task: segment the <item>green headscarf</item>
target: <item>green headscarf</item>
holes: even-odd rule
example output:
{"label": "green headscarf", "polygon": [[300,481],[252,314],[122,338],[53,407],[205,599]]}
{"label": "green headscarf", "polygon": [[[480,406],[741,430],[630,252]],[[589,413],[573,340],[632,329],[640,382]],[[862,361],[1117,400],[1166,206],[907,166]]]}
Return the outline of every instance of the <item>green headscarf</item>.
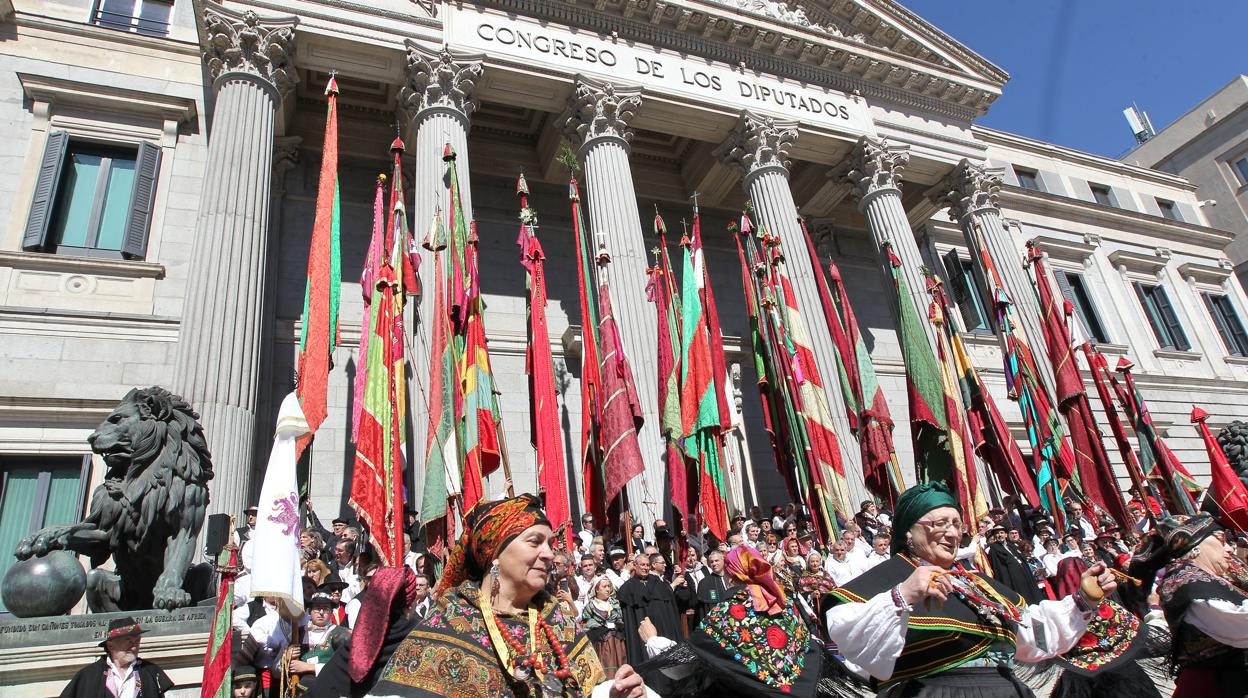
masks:
{"label": "green headscarf", "polygon": [[905,542],[905,533],[925,514],[937,508],[951,507],[960,511],[959,503],[946,485],[940,482],[929,482],[912,487],[901,494],[897,499],[892,520],[893,532],[890,551],[895,554],[903,549]]}

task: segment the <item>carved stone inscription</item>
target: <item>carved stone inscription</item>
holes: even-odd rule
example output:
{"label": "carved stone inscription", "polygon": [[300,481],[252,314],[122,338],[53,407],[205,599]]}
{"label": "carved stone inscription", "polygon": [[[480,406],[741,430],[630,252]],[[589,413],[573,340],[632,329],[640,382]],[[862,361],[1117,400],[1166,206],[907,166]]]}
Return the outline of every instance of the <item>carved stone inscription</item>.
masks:
{"label": "carved stone inscription", "polygon": [[864,102],[838,92],[755,73],[751,71],[630,42],[584,30],[572,29],[465,8],[451,6],[452,14],[447,23],[449,44],[462,50],[515,58],[524,62],[551,65],[574,73],[595,74],[611,80],[684,95],[705,101],[762,112],[858,134],[874,133]]}

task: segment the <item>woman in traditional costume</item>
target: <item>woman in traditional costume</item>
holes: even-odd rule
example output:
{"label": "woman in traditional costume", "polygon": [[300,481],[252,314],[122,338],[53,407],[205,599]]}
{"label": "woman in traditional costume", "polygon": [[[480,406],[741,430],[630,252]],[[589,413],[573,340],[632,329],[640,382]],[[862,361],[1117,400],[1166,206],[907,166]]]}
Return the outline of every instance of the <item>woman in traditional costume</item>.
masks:
{"label": "woman in traditional costume", "polygon": [[1248,596],[1226,578],[1230,561],[1229,552],[1214,534],[1220,528],[1211,516],[1203,514],[1190,517],[1170,517],[1158,522],[1156,530],[1131,566],[1131,574],[1150,583],[1155,571],[1164,568],[1164,575],[1158,587],[1162,608],[1172,633],[1172,660],[1177,669],[1175,698],[1215,698],[1248,695]]}
{"label": "woman in traditional costume", "polygon": [[526,494],[515,498],[479,503],[464,516],[465,530],[446,565],[436,591],[437,603],[392,654],[371,694],[379,696],[481,698],[581,697],[640,698],[646,694],[642,678],[626,665],[608,678],[587,636],[577,630],[575,618],[566,616],[545,589],[553,558],[553,533],[536,497]]}
{"label": "woman in traditional costume", "polygon": [[653,658],[639,668],[649,681],[658,671],[671,682],[663,693],[664,698],[679,698],[691,696],[813,696],[823,668],[822,643],[810,633],[807,618],[773,575],[771,566],[758,551],[746,546],[740,546],[730,551],[725,561],[725,577],[740,584],[728,598],[709,607],[698,628],[683,642],[656,635],[653,626],[643,623],[642,635]]}
{"label": "woman in traditional costume", "polygon": [[1033,696],[1011,671],[1014,661],[1037,662],[1068,651],[1081,637],[1097,604],[1087,596],[1114,591],[1114,577],[1099,564],[1083,573],[1081,591],[1060,600],[1029,604],[1017,593],[990,578],[956,564],[955,557],[964,528],[957,500],[942,483],[926,483],[907,490],[898,498],[893,519],[892,557],[831,593],[838,603],[826,613],[829,633],[851,670],[874,678],[881,695],[937,697],[972,692],[979,696]]}
{"label": "woman in traditional costume", "polygon": [[590,595],[580,616],[581,625],[589,637],[606,675],[614,675],[618,668],[626,664],[626,650],[622,633],[622,614],[613,583],[605,576],[599,575],[590,582],[591,589]]}

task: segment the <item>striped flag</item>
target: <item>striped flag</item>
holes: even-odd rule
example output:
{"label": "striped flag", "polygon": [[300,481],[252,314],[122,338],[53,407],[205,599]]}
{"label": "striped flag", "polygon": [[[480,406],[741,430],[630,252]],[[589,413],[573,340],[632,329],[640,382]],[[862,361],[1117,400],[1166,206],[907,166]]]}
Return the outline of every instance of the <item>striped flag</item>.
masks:
{"label": "striped flag", "polygon": [[[544,495],[545,511],[553,529],[557,531],[572,524],[557,400],[555,394],[554,372],[546,314],[547,299],[543,248],[536,236],[537,218],[527,199],[530,190],[522,174],[517,183],[517,193],[520,197],[520,230],[521,262],[528,274],[528,342],[526,352],[526,372],[529,378],[531,442],[536,452],[538,487]],[[567,535],[566,540],[570,548],[575,536]]]}
{"label": "striped flag", "polygon": [[576,180],[572,178],[568,184],[574,235],[578,258],[577,273],[581,328],[581,421],[580,436],[583,494],[584,502],[597,521],[607,522],[607,501],[604,489],[602,444],[600,429],[602,422],[602,380],[601,376],[598,301],[596,288],[592,282],[594,278],[594,255],[589,232],[581,212],[579,191]]}
{"label": "striped flag", "polygon": [[[712,347],[703,298],[705,279],[701,249],[695,250],[691,238],[682,237],[681,314],[681,392],[682,442],[684,451],[698,466],[698,497],[705,524],[718,539],[726,540],[728,523],[725,499],[725,480],[722,465],[722,450],[719,438],[721,422],[716,395],[715,364],[712,358]],[[695,231],[698,219],[695,213]]]}
{"label": "striped flag", "polygon": [[459,358],[458,375],[461,404],[459,416],[460,444],[463,460],[463,510],[467,511],[484,498],[484,478],[503,465],[507,457],[502,444],[501,416],[484,327],[483,304],[480,292],[479,251],[475,225],[470,228],[466,225],[457,176],[456,155],[448,143],[443,158],[448,163],[451,201],[450,218],[452,249],[463,272],[455,276],[455,282],[460,283],[458,341],[463,350]]}
{"label": "striped flag", "polygon": [[659,240],[659,247],[654,250],[656,257],[654,266],[648,270],[647,298],[655,304],[658,342],[657,382],[659,401],[660,430],[666,445],[665,457],[674,505],[684,518],[693,512],[688,498],[686,463],[679,445],[683,430],[680,385],[680,363],[674,348],[681,346],[678,305],[673,290],[672,272],[667,254],[666,229],[661,217],[656,213],[655,232]]}
{"label": "striped flag", "polygon": [[1194,481],[1157,431],[1147,405],[1134,381],[1132,373],[1133,364],[1125,358],[1120,358],[1115,370],[1123,376],[1125,389],[1115,380],[1111,379],[1126,413],[1134,428],[1140,448],[1141,466],[1148,474],[1149,478],[1161,481],[1167,505],[1172,514],[1194,515],[1198,512],[1188,484]]}
{"label": "striped flag", "polygon": [[604,250],[599,255],[599,264],[601,268],[599,292],[600,314],[598,334],[602,343],[600,360],[601,400],[601,432],[604,502],[611,503],[629,481],[644,472],[644,463],[636,434],[644,422],[633,378],[613,314],[605,270],[610,258]]}
{"label": "striped flag", "polygon": [[201,698],[232,698],[232,614],[238,549],[231,544],[221,551],[216,562],[220,572],[220,581],[207,652],[204,659],[203,677],[201,684]]}
{"label": "striped flag", "polygon": [[462,489],[455,415],[456,394],[455,383],[457,362],[452,339],[449,280],[453,272],[451,255],[447,251],[447,234],[439,211],[434,214],[431,228],[424,241],[424,246],[434,253],[434,267],[432,311],[428,321],[431,325],[430,370],[428,385],[429,393],[429,418],[425,448],[425,474],[420,515],[430,549],[436,555],[440,555],[454,538],[452,529],[452,504]]}
{"label": "striped flag", "polygon": [[[376,283],[385,254],[386,221],[384,195],[384,184],[387,176],[383,174],[378,177],[374,200],[374,222],[370,242],[360,280],[360,286],[363,299],[363,314],[361,328],[369,328],[372,315],[372,300],[375,293]],[[365,382],[359,378],[359,373],[368,354],[368,345],[372,332],[362,330],[357,357],[357,378],[354,382],[352,408],[352,442],[357,441],[363,402]]]}
{"label": "striped flag", "polygon": [[816,248],[803,220],[799,219],[803,230],[829,330],[834,344],[844,400],[851,427],[857,437],[862,455],[865,482],[871,492],[890,504],[905,488],[893,441],[893,420],[875,371],[874,365],[858,327],[855,315],[845,292],[840,272],[835,262],[830,262],[826,278]]}
{"label": "striped flag", "polygon": [[384,566],[401,565],[403,553],[403,508],[402,501],[406,406],[403,313],[404,300],[403,269],[409,248],[405,208],[402,197],[401,158],[404,146],[397,137],[391,146],[394,161],[391,179],[390,215],[387,223],[386,255],[378,271],[369,324],[361,330],[372,334],[357,380],[365,381],[349,502],[369,529],[371,539]]}
{"label": "striped flag", "polygon": [[310,431],[297,442],[296,461],[300,456],[327,415],[328,375],[331,367],[333,350],[338,340],[339,306],[341,280],[339,219],[337,85],[332,74],[326,87],[327,116],[315,215],[310,246],[307,278],[301,328],[297,391],[298,398]]}
{"label": "striped flag", "polygon": [[[1103,355],[1095,351],[1090,343],[1085,342],[1082,346],[1100,401],[1121,456],[1125,464],[1136,494],[1140,502],[1146,502],[1151,493],[1149,485],[1133,447],[1129,442],[1113,397],[1111,393],[1108,363]],[[1146,515],[1153,518],[1152,510],[1146,507]]]}

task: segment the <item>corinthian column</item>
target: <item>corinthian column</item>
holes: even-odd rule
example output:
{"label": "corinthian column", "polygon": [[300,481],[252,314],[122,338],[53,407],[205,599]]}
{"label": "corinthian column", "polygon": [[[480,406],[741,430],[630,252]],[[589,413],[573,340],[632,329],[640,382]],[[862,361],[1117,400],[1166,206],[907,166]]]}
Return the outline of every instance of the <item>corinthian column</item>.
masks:
{"label": "corinthian column", "polygon": [[757,223],[779,238],[787,272],[810,337],[811,347],[822,381],[850,487],[850,506],[865,495],[861,474],[861,457],[850,429],[840,385],[836,349],[831,337],[797,209],[789,186],[788,151],[797,136],[797,122],[778,120],[744,111],[729,138],[715,150],[715,154],[726,164],[739,170],[743,177],[743,186],[753,205]]}
{"label": "corinthian column", "polygon": [[[1001,181],[998,171],[964,159],[935,190],[939,202],[949,207],[951,219],[958,222],[964,233],[968,247],[988,282],[992,285],[992,277],[984,270],[978,252],[986,250],[999,274],[1005,291],[1011,301],[1025,337],[1035,352],[1044,342],[1039,313],[1039,305],[1023,264],[1024,249],[1020,241],[1015,240],[1003,223],[998,198]],[[1041,381],[1051,388],[1053,384],[1052,368],[1048,361],[1038,360]],[[999,335],[1003,328],[997,327]]]}
{"label": "corinthian column", "polygon": [[[893,293],[890,264],[883,254],[883,244],[888,242],[901,263],[900,271],[919,316],[925,315],[931,301],[921,269],[925,265],[902,203],[900,188],[902,173],[909,160],[908,147],[893,145],[885,140],[862,137],[847,162],[834,172],[834,176],[850,185],[852,195],[858,202],[859,209],[864,215],[885,274],[885,286]],[[923,326],[933,349],[935,336],[931,324],[924,322]]]}
{"label": "corinthian column", "polygon": [[272,320],[266,292],[270,193],[276,109],[298,81],[293,63],[295,17],[262,18],[252,11],[239,12],[208,2],[202,16],[203,56],[216,93],[175,366],[175,388],[200,412],[215,470],[210,511],[239,514],[251,493],[252,457],[264,329]]}
{"label": "corinthian column", "polygon": [[661,439],[659,435],[656,384],[637,372],[646,371],[657,364],[657,331],[645,297],[647,260],[640,217],[629,163],[630,143],[633,136],[630,124],[641,104],[640,89],[620,87],[578,76],[567,110],[560,118],[563,132],[577,149],[583,169],[591,230],[612,259],[605,272],[612,291],[614,313],[621,333],[626,354],[633,371],[645,421],[638,437],[646,468],[644,473],[627,484],[627,493],[634,520],[652,521],[665,515],[668,501]]}
{"label": "corinthian column", "polygon": [[[413,213],[414,234],[419,242],[429,226],[436,211],[440,211],[444,226],[449,224],[449,169],[443,159],[444,148],[448,143],[456,154],[456,166],[465,218],[470,222],[473,218],[467,138],[471,116],[477,106],[472,93],[483,72],[480,56],[455,56],[447,49],[432,51],[408,40],[405,83],[398,94],[398,102],[409,143],[413,146],[416,185],[410,209]],[[422,293],[416,317],[409,317],[407,323],[412,339],[413,396],[410,418],[414,445],[413,492],[422,492],[429,403],[425,391],[430,363],[428,326],[425,321],[432,312],[432,293]],[[419,271],[423,288],[430,288],[433,281],[433,254],[421,247],[423,262]]]}

